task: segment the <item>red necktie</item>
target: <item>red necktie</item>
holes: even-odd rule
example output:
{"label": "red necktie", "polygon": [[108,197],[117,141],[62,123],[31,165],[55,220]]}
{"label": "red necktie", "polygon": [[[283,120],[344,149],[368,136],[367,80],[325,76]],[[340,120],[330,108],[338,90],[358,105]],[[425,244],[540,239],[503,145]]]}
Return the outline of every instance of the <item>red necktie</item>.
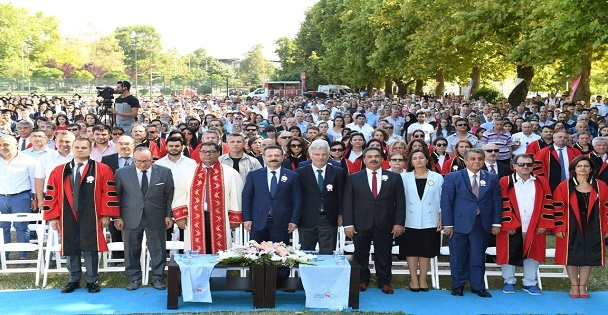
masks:
{"label": "red necktie", "polygon": [[372,194],[375,200],[377,197],[377,189],[378,191],[377,182],[377,175],[376,177],[377,172],[375,171],[373,172],[372,173]]}
{"label": "red necktie", "polygon": [[491,169],[490,172],[494,174],[496,173],[494,165],[492,165],[494,164],[490,165]]}

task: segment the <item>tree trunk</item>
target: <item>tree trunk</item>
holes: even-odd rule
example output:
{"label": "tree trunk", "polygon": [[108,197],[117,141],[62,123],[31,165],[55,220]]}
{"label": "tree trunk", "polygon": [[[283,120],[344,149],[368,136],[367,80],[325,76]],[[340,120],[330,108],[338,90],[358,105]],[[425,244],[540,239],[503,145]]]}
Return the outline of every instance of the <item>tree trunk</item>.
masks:
{"label": "tree trunk", "polygon": [[576,103],[578,101],[583,101],[587,108],[590,104],[590,99],[591,95],[590,88],[590,73],[592,65],[592,53],[589,49],[589,52],[585,55],[584,60],[583,67],[580,75],[581,77],[577,89],[574,94],[572,98],[572,102]]}
{"label": "tree trunk", "polygon": [[372,82],[368,82],[367,86],[366,87],[366,92],[368,96],[373,96],[373,84]]}
{"label": "tree trunk", "polygon": [[471,90],[471,95],[475,93],[480,87],[480,80],[483,67],[482,65],[476,65],[472,68],[471,73],[471,79],[473,80],[473,84]]}
{"label": "tree trunk", "polygon": [[531,81],[534,76],[534,66],[529,66],[517,65],[517,78],[521,78],[525,80],[517,85],[510,94],[508,98],[508,101],[512,108],[517,107],[521,102],[525,101],[527,95],[529,90],[529,86]]}
{"label": "tree trunk", "polygon": [[385,89],[385,93],[386,97],[389,97],[393,95],[393,91],[392,86],[393,88],[393,82],[390,78],[386,78],[384,82]]}
{"label": "tree trunk", "polygon": [[420,79],[416,79],[415,88],[415,94],[419,96],[423,96],[423,93],[424,81]]}
{"label": "tree trunk", "polygon": [[436,80],[435,97],[438,98],[442,97],[445,90],[444,72],[441,68],[437,70],[436,75]]}

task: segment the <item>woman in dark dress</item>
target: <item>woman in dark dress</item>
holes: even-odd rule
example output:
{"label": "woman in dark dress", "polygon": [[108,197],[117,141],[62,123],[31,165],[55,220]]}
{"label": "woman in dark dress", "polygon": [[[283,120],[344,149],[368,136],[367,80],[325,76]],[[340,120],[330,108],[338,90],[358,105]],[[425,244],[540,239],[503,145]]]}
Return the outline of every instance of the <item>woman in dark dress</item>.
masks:
{"label": "woman in dark dress", "polygon": [[570,281],[570,298],[590,298],[586,287],[591,271],[592,266],[605,266],[605,248],[603,240],[608,234],[608,187],[604,182],[594,179],[593,175],[596,170],[594,164],[588,156],[577,156],[570,164],[569,169],[571,178],[560,183],[554,193],[554,203],[556,246],[555,263],[565,265]]}
{"label": "woman in dark dress", "polygon": [[443,176],[430,170],[431,159],[428,151],[420,150],[414,150],[409,154],[407,172],[402,174],[406,198],[406,211],[405,232],[398,240],[400,255],[406,257],[410,274],[410,290],[414,292],[428,291],[427,276],[430,266],[430,260],[439,254],[440,246],[440,233],[442,229],[440,209],[440,199],[443,180]]}

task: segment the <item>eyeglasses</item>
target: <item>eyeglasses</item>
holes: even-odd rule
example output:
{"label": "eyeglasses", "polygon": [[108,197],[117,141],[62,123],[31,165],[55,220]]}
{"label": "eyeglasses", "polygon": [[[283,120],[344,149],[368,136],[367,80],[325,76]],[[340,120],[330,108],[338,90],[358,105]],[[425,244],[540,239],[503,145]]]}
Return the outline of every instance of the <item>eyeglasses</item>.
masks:
{"label": "eyeglasses", "polygon": [[236,117],[233,119],[237,120],[241,120],[244,118],[240,117]]}
{"label": "eyeglasses", "polygon": [[278,137],[281,139],[290,139],[293,137]]}
{"label": "eyeglasses", "polygon": [[290,147],[293,148],[301,148],[302,146],[302,144],[292,144],[294,143],[290,144]]}
{"label": "eyeglasses", "polygon": [[484,152],[491,153],[498,153],[501,151],[498,149],[488,149],[483,151],[486,151]]}
{"label": "eyeglasses", "polygon": [[210,155],[214,154],[218,152],[217,150],[201,150],[200,153],[206,155]]}
{"label": "eyeglasses", "polygon": [[385,125],[384,129],[394,129],[394,127],[390,126],[392,127],[386,127]]}
{"label": "eyeglasses", "polygon": [[258,130],[256,129],[251,129],[247,128],[246,131],[250,132],[254,132]]}
{"label": "eyeglasses", "polygon": [[423,135],[417,135],[413,136],[413,138],[422,138],[425,136]]}
{"label": "eyeglasses", "polygon": [[77,131],[80,129],[76,128],[68,128],[68,131]]}
{"label": "eyeglasses", "polygon": [[345,150],[341,148],[331,148],[331,150],[330,148],[331,152],[342,152]]}
{"label": "eyeglasses", "polygon": [[153,134],[157,133],[159,131],[148,131],[148,133]]}
{"label": "eyeglasses", "polygon": [[467,124],[457,124],[456,126],[460,127],[461,126],[467,126]]}
{"label": "eyeglasses", "polygon": [[447,147],[447,143],[437,143],[436,146],[439,147]]}
{"label": "eyeglasses", "polygon": [[399,162],[404,162],[404,159],[392,158],[391,157],[390,161]]}
{"label": "eyeglasses", "polygon": [[526,163],[520,162],[516,164],[517,166],[522,167],[532,167],[533,165],[533,163]]}
{"label": "eyeglasses", "polygon": [[116,136],[125,134],[123,133],[119,133],[121,132],[117,133],[112,133],[112,135]]}

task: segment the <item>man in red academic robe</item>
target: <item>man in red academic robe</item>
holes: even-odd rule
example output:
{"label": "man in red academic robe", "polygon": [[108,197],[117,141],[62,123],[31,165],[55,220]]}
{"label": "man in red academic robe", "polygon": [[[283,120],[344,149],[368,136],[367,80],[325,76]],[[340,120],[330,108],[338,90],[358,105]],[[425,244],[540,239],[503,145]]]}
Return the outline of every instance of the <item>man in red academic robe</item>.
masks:
{"label": "man in red academic robe", "polygon": [[82,138],[75,140],[72,147],[73,161],[57,167],[50,173],[44,205],[44,219],[49,221],[52,228],[60,232],[62,244],[61,252],[67,259],[66,265],[69,272],[69,282],[60,292],[65,293],[70,293],[79,288],[82,275],[81,264],[81,256],[84,255],[86,270],[85,278],[89,294],[101,291],[98,282],[98,252],[108,250],[103,230],[110,223],[110,217],[119,217],[118,201],[116,195],[113,173],[108,166],[90,159],[91,149],[91,143],[89,139]]}
{"label": "man in red academic robe", "polygon": [[524,266],[523,290],[533,295],[540,295],[541,291],[536,286],[536,276],[540,261],[545,262],[546,242],[546,230],[554,228],[552,197],[548,182],[544,178],[531,176],[533,164],[532,155],[523,154],[515,156],[513,160],[514,174],[502,177],[500,181],[501,191],[503,198],[503,205],[501,231],[496,237],[497,257],[497,262],[501,267],[504,282],[503,293],[515,293],[515,266]]}

